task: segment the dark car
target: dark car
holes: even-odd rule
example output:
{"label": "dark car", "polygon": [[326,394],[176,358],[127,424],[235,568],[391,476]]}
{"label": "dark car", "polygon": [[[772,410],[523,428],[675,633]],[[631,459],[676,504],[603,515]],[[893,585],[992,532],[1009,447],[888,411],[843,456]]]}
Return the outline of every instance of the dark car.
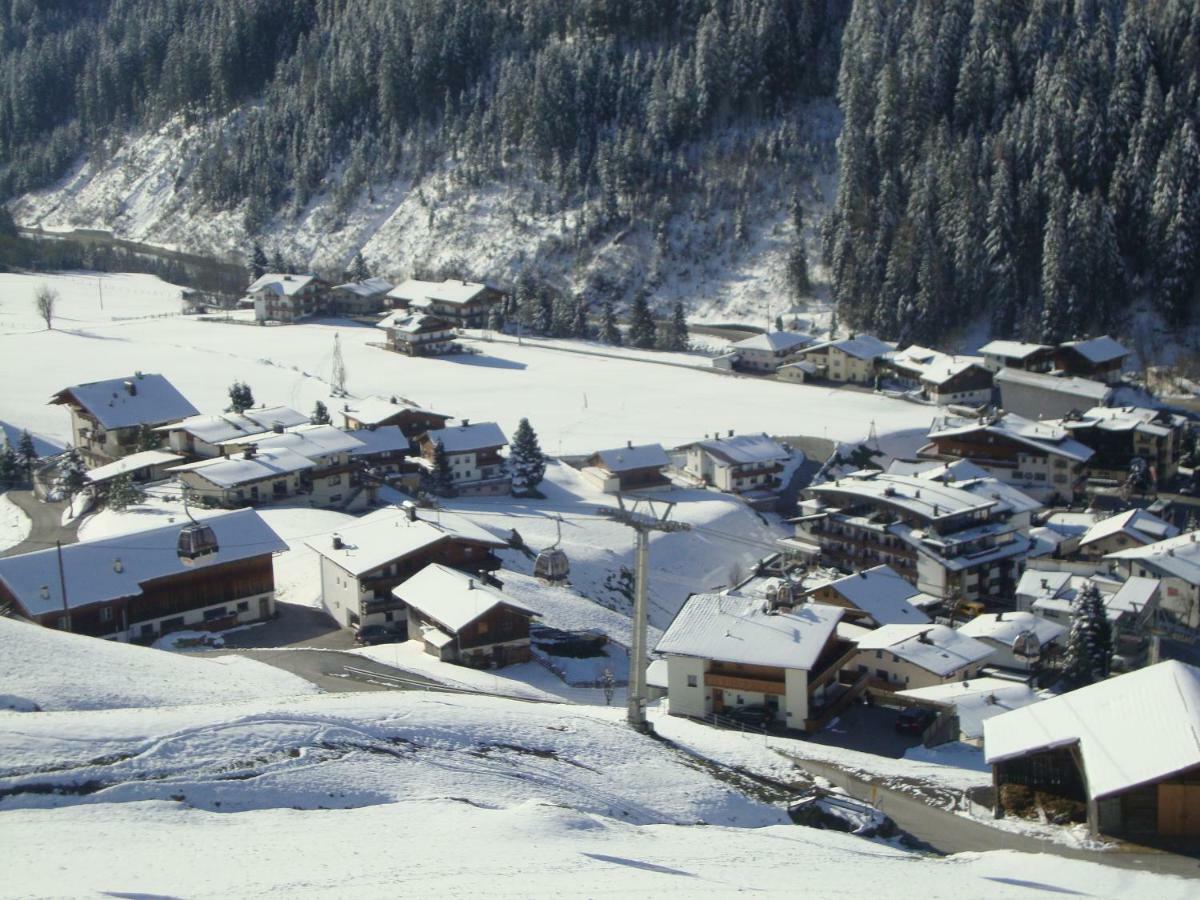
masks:
{"label": "dark car", "polygon": [[403,635],[396,630],[382,625],[368,625],[357,630],[355,634],[355,642],[364,645],[371,645],[383,643],[395,642],[403,639]]}
{"label": "dark car", "polygon": [[895,722],[895,730],[900,733],[911,734],[922,734],[937,716],[930,710],[919,707],[909,707],[900,712]]}
{"label": "dark car", "polygon": [[740,724],[761,729],[767,728],[775,719],[775,711],[762,704],[749,704],[728,708],[722,713],[724,717]]}

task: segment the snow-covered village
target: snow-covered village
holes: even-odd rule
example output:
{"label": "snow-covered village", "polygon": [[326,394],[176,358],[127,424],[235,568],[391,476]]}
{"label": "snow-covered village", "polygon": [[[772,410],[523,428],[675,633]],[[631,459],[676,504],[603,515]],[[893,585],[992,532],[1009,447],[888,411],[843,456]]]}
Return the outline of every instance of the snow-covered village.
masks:
{"label": "snow-covered village", "polygon": [[1163,900],[1200,893],[1200,206],[1200,16],[1191,4],[1096,0],[1049,4],[760,0],[669,4],[426,0],[130,0],[73,6],[0,0],[0,650],[0,897],[728,896],[1027,898],[1048,893]]}

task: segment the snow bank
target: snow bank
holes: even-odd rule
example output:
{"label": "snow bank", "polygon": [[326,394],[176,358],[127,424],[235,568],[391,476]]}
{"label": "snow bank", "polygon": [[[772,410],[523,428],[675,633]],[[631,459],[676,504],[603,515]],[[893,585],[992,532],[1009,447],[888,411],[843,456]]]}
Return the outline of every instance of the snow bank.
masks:
{"label": "snow bank", "polygon": [[19,544],[29,537],[31,529],[31,522],[27,515],[10,500],[7,495],[0,495],[0,551],[6,550]]}
{"label": "snow bank", "polygon": [[140,707],[157,707],[283,697],[320,692],[313,684],[276,668],[239,657],[229,656],[197,658],[61,632],[0,617],[0,685],[5,693],[34,703],[44,710],[89,710]]}

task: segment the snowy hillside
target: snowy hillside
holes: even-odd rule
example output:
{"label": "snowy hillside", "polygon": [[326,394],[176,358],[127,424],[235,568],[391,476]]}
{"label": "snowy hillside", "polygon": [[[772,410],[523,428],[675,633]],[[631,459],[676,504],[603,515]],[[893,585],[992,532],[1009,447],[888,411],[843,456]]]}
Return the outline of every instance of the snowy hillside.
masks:
{"label": "snowy hillside", "polygon": [[60,632],[0,617],[0,708],[27,708],[30,702],[43,710],[94,710],[245,701],[318,693],[318,689],[306,680],[261,663],[235,656],[195,657]]}
{"label": "snowy hillside", "polygon": [[[452,180],[453,163],[437,166],[421,179],[375,185],[344,213],[334,211],[334,176],[300,213],[278,215],[268,223],[260,240],[267,248],[278,247],[299,264],[337,277],[361,251],[375,273],[402,280],[419,268],[446,268],[464,275],[510,282],[529,267],[561,287],[579,291],[599,279],[615,285],[637,284],[652,274],[651,300],[662,305],[682,299],[693,321],[740,322],[763,326],[792,306],[783,271],[793,232],[782,201],[798,189],[808,211],[807,241],[816,288],[810,302],[813,315],[826,317],[825,273],[816,263],[817,227],[834,191],[832,144],[840,119],[832,103],[817,103],[803,115],[804,140],[814,145],[815,175],[797,186],[784,171],[759,171],[750,196],[738,195],[739,202],[755,209],[745,243],[733,240],[733,209],[675,215],[666,232],[666,253],[644,230],[615,229],[578,253],[571,242],[581,207],[560,214],[530,209],[530,197],[553,187],[524,182],[469,189]],[[245,230],[243,207],[218,213],[203,207],[188,179],[212,132],[210,127],[175,120],[152,132],[129,137],[101,159],[83,159],[55,186],[25,195],[12,204],[14,218],[22,225],[54,231],[82,228],[110,230],[117,236],[182,251],[241,261],[254,240]],[[714,142],[736,144],[750,136],[733,131]]]}

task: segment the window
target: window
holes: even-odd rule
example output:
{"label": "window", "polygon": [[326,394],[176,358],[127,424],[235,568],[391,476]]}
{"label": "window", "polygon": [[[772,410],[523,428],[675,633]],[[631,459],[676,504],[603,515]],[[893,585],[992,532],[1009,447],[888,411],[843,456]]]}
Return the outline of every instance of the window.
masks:
{"label": "window", "polygon": [[693,674],[689,674],[687,677],[687,687],[698,687],[698,679],[697,675]]}
{"label": "window", "polygon": [[341,484],[341,474],[337,474],[328,477],[327,482],[328,485],[337,485]]}
{"label": "window", "polygon": [[222,607],[216,607],[211,609],[205,610],[203,616],[205,621],[210,621],[226,617],[227,611],[223,605]]}
{"label": "window", "polygon": [[237,603],[237,612],[242,613],[247,612],[249,608],[249,601],[241,601]]}
{"label": "window", "polygon": [[487,634],[489,629],[489,623],[486,621],[480,621],[478,624],[477,630],[480,635]]}
{"label": "window", "polygon": [[61,616],[57,618],[56,627],[60,630],[67,630],[68,626],[68,622],[66,616]]}
{"label": "window", "polygon": [[883,658],[883,651],[881,650],[876,650],[875,653],[875,657],[878,661],[879,660]]}
{"label": "window", "polygon": [[101,622],[111,622],[113,619],[113,609],[110,607],[102,607],[99,611],[99,617]]}
{"label": "window", "polygon": [[892,654],[892,662],[895,663],[899,663],[899,658],[896,654]]}
{"label": "window", "polygon": [[889,677],[887,671],[883,669],[877,669],[876,674],[878,678],[884,681],[887,681]]}

